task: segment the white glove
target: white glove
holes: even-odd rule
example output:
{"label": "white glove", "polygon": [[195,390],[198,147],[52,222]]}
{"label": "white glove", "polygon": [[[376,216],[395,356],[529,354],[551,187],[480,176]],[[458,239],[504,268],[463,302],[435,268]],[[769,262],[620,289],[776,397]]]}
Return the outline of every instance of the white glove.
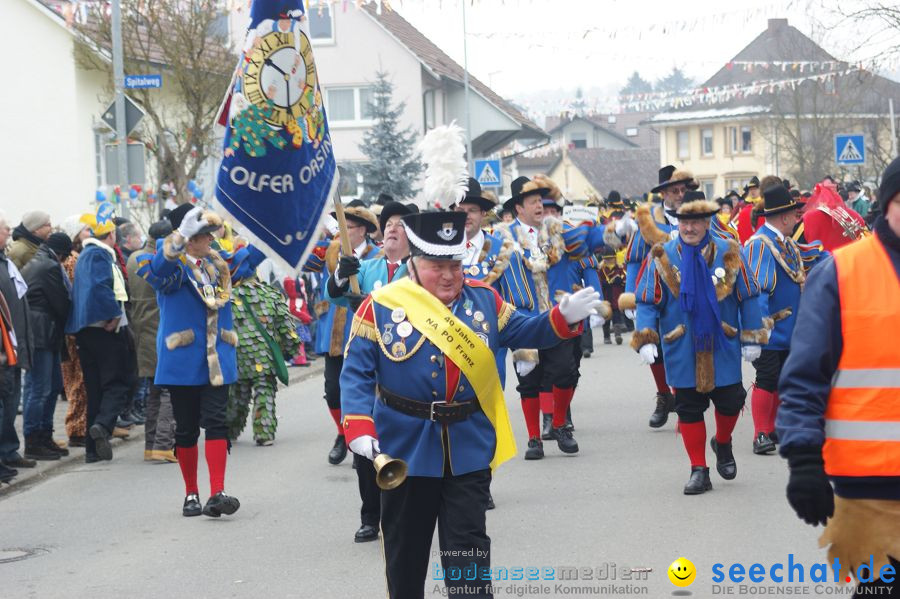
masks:
{"label": "white glove", "polygon": [[626,216],[621,219],[617,220],[615,226],[615,231],[616,235],[622,237],[630,233],[630,232],[637,231],[637,225],[635,221],[629,217]]}
{"label": "white glove", "polygon": [[600,294],[591,287],[587,287],[576,292],[570,295],[564,296],[559,305],[559,310],[569,325],[572,325],[582,321],[592,314],[596,314],[597,309],[601,306]]}
{"label": "white glove", "polygon": [[178,231],[186,241],[195,235],[204,227],[208,224],[202,216],[203,210],[200,206],[196,206],[189,210],[185,215],[178,229]]}
{"label": "white glove", "polygon": [[517,374],[523,377],[528,375],[532,371],[536,368],[538,362],[528,361],[514,361],[515,367]]}
{"label": "white glove", "polygon": [[349,442],[349,449],[355,454],[365,457],[370,460],[373,460],[376,454],[380,453],[379,442],[376,438],[368,435],[362,435]]}
{"label": "white glove", "polygon": [[633,321],[636,320],[636,310],[634,309],[625,309],[624,311],[624,315],[628,318]]}
{"label": "white glove", "polygon": [[627,223],[622,219],[620,219],[615,222],[615,232],[617,236],[622,236],[626,233],[627,229]]}
{"label": "white glove", "polygon": [[639,349],[639,353],[641,358],[641,362],[647,365],[651,365],[655,362],[658,355],[658,351],[656,345],[652,344],[645,344]]}
{"label": "white glove", "polygon": [[605,323],[605,319],[601,316],[595,314],[591,314],[589,318],[590,322],[590,328],[598,328],[602,327]]}
{"label": "white glove", "polygon": [[757,345],[746,345],[742,347],[742,355],[744,360],[748,362],[752,362],[756,360],[760,357],[761,353],[761,346]]}

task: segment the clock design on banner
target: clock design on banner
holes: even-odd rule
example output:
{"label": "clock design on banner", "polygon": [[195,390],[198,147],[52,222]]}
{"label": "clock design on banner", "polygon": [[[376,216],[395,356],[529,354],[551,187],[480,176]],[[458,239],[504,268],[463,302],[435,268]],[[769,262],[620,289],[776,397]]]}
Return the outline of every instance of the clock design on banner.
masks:
{"label": "clock design on banner", "polygon": [[292,128],[313,109],[317,109],[314,96],[309,90],[317,90],[317,76],[310,41],[300,28],[296,27],[290,32],[274,31],[258,37],[246,55],[246,65],[243,76],[244,96],[254,105],[263,111],[265,121],[272,125]]}

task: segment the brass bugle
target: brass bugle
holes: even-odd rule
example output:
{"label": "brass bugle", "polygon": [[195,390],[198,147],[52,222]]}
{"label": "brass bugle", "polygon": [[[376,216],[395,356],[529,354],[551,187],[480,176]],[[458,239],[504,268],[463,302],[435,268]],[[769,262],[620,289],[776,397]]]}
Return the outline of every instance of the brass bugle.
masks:
{"label": "brass bugle", "polygon": [[374,456],[373,462],[376,472],[376,483],[379,488],[383,490],[391,490],[396,488],[403,484],[407,477],[408,465],[403,459],[393,458],[389,454],[380,453]]}

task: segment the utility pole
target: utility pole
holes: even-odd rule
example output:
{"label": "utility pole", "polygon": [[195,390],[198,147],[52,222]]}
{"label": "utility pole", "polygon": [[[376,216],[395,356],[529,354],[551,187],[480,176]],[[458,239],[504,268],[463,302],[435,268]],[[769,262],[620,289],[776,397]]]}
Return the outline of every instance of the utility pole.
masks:
{"label": "utility pole", "polygon": [[893,98],[889,98],[889,108],[891,131],[891,158],[892,160],[897,157],[897,147],[896,126],[893,102]]}
{"label": "utility pole", "polygon": [[113,71],[115,90],[115,110],[118,165],[118,176],[120,191],[121,215],[124,219],[129,217],[129,209],[128,202],[130,198],[128,193],[129,183],[128,173],[126,119],[124,92],[124,65],[121,18],[121,0],[112,0],[112,7],[111,22]]}
{"label": "utility pole", "polygon": [[469,97],[469,74],[467,58],[467,41],[466,20],[465,5],[467,0],[461,0],[462,12],[463,34],[464,58],[464,97],[466,128],[468,169],[471,176],[474,176],[474,157],[472,153],[472,136],[470,112]]}

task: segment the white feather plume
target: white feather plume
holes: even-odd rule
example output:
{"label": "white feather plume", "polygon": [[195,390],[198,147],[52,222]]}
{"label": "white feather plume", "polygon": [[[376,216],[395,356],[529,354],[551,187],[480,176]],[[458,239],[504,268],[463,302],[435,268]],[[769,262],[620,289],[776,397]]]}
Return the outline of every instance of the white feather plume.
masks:
{"label": "white feather plume", "polygon": [[469,176],[465,156],[466,149],[464,131],[454,122],[448,125],[440,126],[428,131],[417,147],[426,166],[423,193],[426,200],[431,204],[438,202],[445,207],[453,203],[458,203],[464,196],[467,190]]}

